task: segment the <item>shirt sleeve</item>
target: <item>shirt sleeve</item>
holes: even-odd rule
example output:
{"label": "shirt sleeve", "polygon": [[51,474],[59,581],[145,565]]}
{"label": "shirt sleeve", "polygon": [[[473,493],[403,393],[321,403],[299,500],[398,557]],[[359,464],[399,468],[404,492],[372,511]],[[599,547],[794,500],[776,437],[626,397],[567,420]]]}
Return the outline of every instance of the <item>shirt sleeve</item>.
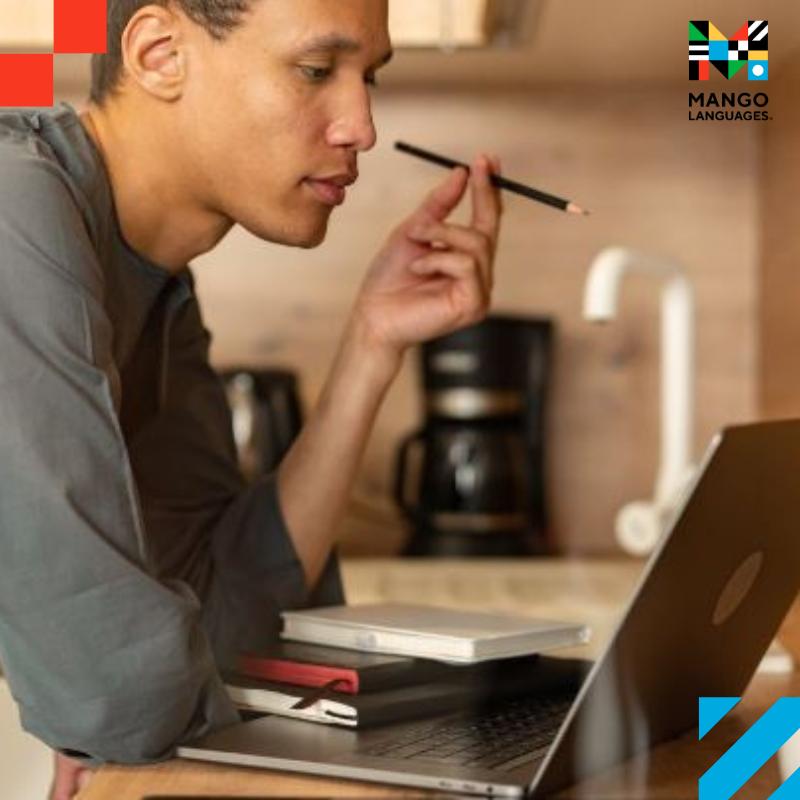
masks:
{"label": "shirt sleeve", "polygon": [[10,154],[0,141],[0,577],[0,657],[25,729],[51,746],[83,754],[95,762],[145,763],[170,756],[176,744],[239,719],[220,682],[196,595],[183,582],[161,583],[151,573],[138,495],[118,418],[119,378],[111,356],[112,331],[102,303],[102,272],[76,204],[57,167],[39,156]]}

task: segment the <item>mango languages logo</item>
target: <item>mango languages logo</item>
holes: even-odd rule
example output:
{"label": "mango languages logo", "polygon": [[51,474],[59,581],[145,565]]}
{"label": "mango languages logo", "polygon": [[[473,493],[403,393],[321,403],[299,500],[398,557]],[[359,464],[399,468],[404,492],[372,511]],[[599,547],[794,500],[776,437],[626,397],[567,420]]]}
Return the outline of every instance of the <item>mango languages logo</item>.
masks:
{"label": "mango languages logo", "polygon": [[106,53],[106,41],[107,9],[106,0],[53,0],[54,8],[53,52],[24,54],[14,53],[0,53],[0,106],[30,107],[35,106],[51,106],[54,100],[53,79],[54,53]]}
{"label": "mango languages logo", "polygon": [[750,20],[745,24],[729,39],[724,35],[708,20],[691,20],[688,25],[689,57],[689,80],[708,81],[710,76],[710,66],[714,66],[717,71],[727,79],[733,78],[746,66],[749,81],[766,81],[768,77],[768,24],[766,20]]}
{"label": "mango languages logo", "polygon": [[[800,731],[800,697],[785,697],[780,699],[761,716],[732,746],[728,751],[701,776],[698,785],[698,800],[729,800],[774,756]],[[703,739],[740,701],[740,697],[700,697],[699,702],[699,739]],[[792,800],[800,797],[800,768],[797,768],[780,787],[769,796],[769,800]]]}

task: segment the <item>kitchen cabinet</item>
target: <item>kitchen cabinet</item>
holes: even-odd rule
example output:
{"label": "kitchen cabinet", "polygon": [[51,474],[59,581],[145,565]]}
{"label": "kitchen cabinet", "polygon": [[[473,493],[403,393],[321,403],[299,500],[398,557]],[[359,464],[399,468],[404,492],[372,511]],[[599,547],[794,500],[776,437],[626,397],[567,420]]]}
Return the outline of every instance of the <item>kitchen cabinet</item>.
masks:
{"label": "kitchen cabinet", "polygon": [[52,49],[54,8],[53,0],[25,0],[25,2],[0,2],[0,52],[32,52]]}

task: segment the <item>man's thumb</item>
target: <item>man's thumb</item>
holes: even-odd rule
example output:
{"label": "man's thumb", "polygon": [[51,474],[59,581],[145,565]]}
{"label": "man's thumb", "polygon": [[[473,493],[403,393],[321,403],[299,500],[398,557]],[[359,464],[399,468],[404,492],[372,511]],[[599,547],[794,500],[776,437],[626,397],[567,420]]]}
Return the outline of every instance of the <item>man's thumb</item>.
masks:
{"label": "man's thumb", "polygon": [[91,782],[94,776],[94,771],[88,768],[83,770],[78,774],[77,779],[77,785],[78,791],[81,791],[87,787]]}

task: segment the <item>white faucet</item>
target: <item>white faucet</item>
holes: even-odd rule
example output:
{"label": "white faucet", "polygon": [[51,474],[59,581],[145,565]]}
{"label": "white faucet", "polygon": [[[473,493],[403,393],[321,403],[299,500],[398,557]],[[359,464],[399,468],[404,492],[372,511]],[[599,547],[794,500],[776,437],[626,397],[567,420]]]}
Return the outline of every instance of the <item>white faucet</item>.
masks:
{"label": "white faucet", "polygon": [[595,259],[590,268],[584,295],[584,317],[590,321],[605,322],[616,317],[621,282],[627,272],[636,271],[662,278],[663,285],[661,299],[661,406],[660,459],[652,500],[628,503],[618,513],[615,526],[618,542],[627,552],[637,555],[646,555],[652,551],[664,530],[667,518],[677,505],[693,473],[692,457],[694,370],[694,301],[692,287],[679,265],[622,247],[604,249]]}

